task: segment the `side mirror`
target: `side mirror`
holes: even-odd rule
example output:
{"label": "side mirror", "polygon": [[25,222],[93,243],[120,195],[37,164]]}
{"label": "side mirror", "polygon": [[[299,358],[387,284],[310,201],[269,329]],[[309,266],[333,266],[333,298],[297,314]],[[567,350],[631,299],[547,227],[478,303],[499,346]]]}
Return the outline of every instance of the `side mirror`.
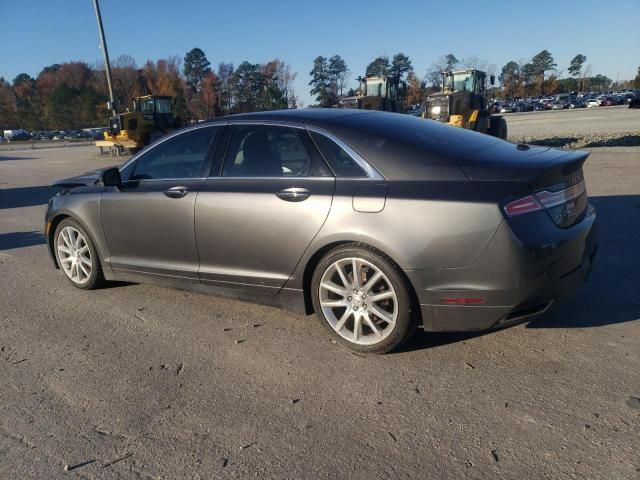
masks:
{"label": "side mirror", "polygon": [[122,181],[119,169],[117,167],[113,167],[103,171],[101,177],[102,182],[105,187],[113,186],[118,187],[122,185]]}
{"label": "side mirror", "polygon": [[493,87],[495,84],[495,75],[491,75],[490,78],[490,83]]}

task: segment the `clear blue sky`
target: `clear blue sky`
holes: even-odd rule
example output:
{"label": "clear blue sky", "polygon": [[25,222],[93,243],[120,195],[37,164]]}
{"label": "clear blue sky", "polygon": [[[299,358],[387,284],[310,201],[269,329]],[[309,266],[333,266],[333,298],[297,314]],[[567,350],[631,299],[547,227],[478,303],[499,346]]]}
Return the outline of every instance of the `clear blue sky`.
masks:
{"label": "clear blue sky", "polygon": [[[476,55],[499,68],[510,60],[527,60],[542,49],[548,49],[554,56],[560,70],[566,71],[570,59],[577,53],[585,54],[594,74],[601,73],[615,80],[633,78],[640,63],[640,0],[538,0],[534,1],[514,0],[435,1],[427,0],[383,1],[369,0],[356,2],[328,0],[309,2],[302,0],[177,1],[163,0],[101,0],[101,7],[111,58],[130,53],[141,66],[146,60],[184,54],[194,46],[202,48],[214,66],[221,61],[239,63],[245,59],[255,64],[278,57],[289,63],[298,74],[296,92],[306,106],[310,101],[308,83],[313,57],[339,54],[347,61],[353,79],[363,73],[368,62],[379,55],[392,55],[400,51],[408,54],[420,78],[439,56],[451,52],[459,58]],[[93,62],[101,58],[92,0],[0,0],[0,75],[10,80],[23,71],[35,77],[45,65],[73,60]]]}

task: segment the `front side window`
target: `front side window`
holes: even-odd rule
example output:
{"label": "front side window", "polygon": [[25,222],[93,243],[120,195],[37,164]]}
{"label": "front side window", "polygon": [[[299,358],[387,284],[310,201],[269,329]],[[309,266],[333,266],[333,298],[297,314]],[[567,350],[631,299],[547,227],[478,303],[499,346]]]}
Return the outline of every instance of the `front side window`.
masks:
{"label": "front side window", "polygon": [[207,127],[188,131],[162,142],[144,154],[136,160],[132,180],[194,178],[202,176],[202,169],[211,145],[220,127]]}
{"label": "front side window", "polygon": [[367,173],[346,151],[333,141],[324,135],[316,132],[310,132],[313,139],[324,157],[337,177],[367,177]]}
{"label": "front side window", "polygon": [[297,128],[262,125],[236,126],[227,151],[221,176],[232,177],[304,177],[310,175],[311,161]]}

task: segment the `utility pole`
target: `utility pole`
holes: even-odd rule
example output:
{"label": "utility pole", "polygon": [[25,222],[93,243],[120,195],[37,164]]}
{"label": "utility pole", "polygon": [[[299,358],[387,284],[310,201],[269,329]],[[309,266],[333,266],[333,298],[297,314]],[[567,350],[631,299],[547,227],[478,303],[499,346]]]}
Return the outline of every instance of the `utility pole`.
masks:
{"label": "utility pole", "polygon": [[104,32],[98,0],[93,0],[99,31],[101,46],[103,52],[109,95],[108,107],[111,111],[113,116],[117,116],[113,91],[110,65],[108,52]]}

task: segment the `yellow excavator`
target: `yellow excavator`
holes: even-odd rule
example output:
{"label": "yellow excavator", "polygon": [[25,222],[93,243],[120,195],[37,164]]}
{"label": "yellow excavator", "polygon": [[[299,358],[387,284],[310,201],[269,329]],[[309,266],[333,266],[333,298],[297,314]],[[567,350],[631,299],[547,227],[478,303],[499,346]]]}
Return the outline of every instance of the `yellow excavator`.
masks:
{"label": "yellow excavator", "polygon": [[127,153],[134,153],[138,150],[178,127],[178,122],[172,113],[171,106],[172,97],[168,96],[147,95],[136,98],[133,102],[133,108],[129,109],[123,113],[113,115],[110,120],[108,131],[104,132],[104,138],[95,142],[101,153],[109,152],[114,155],[119,155]]}
{"label": "yellow excavator", "polygon": [[[505,119],[498,115],[491,115],[489,111],[485,85],[486,81],[486,73],[480,70],[470,69],[469,70],[449,71],[442,73],[442,91],[427,96],[422,116],[425,118],[440,121],[451,125],[484,133],[503,139],[507,139],[507,125]],[[495,77],[490,75],[490,85],[495,85]]]}
{"label": "yellow excavator", "polygon": [[371,76],[369,77],[358,77],[359,87],[354,96],[344,97],[339,104],[339,108],[348,108],[386,111],[402,113],[402,100],[405,88],[404,83],[394,78],[383,76]]}

